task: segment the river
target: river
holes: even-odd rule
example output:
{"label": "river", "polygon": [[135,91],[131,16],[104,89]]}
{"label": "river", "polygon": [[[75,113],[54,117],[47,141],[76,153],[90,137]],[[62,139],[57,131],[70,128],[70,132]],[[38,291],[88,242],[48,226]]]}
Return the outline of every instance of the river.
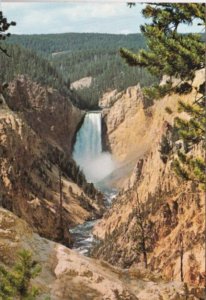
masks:
{"label": "river", "polygon": [[[87,221],[82,224],[78,225],[72,229],[70,229],[70,233],[71,233],[74,240],[74,243],[72,249],[75,250],[81,254],[86,255],[84,256],[89,256],[90,252],[90,250],[99,242],[95,238],[92,233],[93,228],[99,219],[94,219],[96,220]],[[104,190],[104,194],[106,205],[109,208],[117,193],[117,191],[115,190]]]}

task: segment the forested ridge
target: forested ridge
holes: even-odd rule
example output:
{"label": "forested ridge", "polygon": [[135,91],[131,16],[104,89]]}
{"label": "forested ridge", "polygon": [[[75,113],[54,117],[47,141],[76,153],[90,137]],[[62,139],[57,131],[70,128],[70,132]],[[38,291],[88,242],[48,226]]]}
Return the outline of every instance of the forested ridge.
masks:
{"label": "forested ridge", "polygon": [[[3,62],[0,56],[0,61],[1,65],[7,63],[8,74],[4,74],[2,79],[9,80],[18,73],[27,73],[33,79],[42,83],[52,85],[68,94],[70,83],[88,76],[92,77],[92,83],[90,87],[77,90],[72,92],[72,99],[75,104],[83,109],[97,109],[99,99],[105,91],[116,89],[119,91],[125,89],[130,86],[135,85],[139,82],[143,86],[147,86],[157,81],[155,77],[149,74],[147,70],[140,68],[135,68],[131,69],[121,58],[119,54],[120,47],[124,46],[132,50],[138,50],[146,47],[145,40],[141,34],[133,34],[125,35],[86,33],[67,33],[63,34],[24,35],[12,35],[9,41],[10,44],[21,45],[16,48],[11,48],[15,68],[8,66],[9,62]],[[31,56],[31,61],[28,57]]]}
{"label": "forested ridge", "polygon": [[0,53],[0,68],[5,71],[0,73],[0,78],[1,82],[8,82],[14,79],[17,75],[21,74],[28,75],[31,79],[44,85],[48,85],[59,89],[61,92],[68,93],[69,90],[66,87],[65,82],[62,77],[54,67],[46,60],[42,57],[37,55],[34,51],[29,50],[17,45],[7,45],[7,51],[9,55],[8,57],[3,54],[5,53]]}
{"label": "forested ridge", "polygon": [[20,35],[12,35],[9,40],[10,43],[15,44],[20,44],[26,48],[31,49],[46,55],[58,52],[66,51],[89,50],[94,49],[98,50],[107,49],[117,49],[126,46],[133,49],[144,48],[146,44],[144,37],[140,34],[131,34],[127,35],[119,34],[111,34],[89,33],[64,33],[62,34],[48,34]]}
{"label": "forested ridge", "polygon": [[152,76],[145,70],[141,68],[134,68],[131,70],[120,57],[118,48],[109,50],[105,48],[100,50],[85,50],[59,55],[55,55],[52,60],[52,64],[59,70],[65,80],[72,82],[84,77],[90,76],[93,78],[91,86],[88,88],[79,89],[77,93],[81,102],[80,103],[83,109],[89,103],[96,109],[99,98],[103,95],[103,93],[109,90],[117,89],[118,91],[126,89],[127,87],[135,85],[139,82],[143,86],[147,86],[155,82],[155,78]]}

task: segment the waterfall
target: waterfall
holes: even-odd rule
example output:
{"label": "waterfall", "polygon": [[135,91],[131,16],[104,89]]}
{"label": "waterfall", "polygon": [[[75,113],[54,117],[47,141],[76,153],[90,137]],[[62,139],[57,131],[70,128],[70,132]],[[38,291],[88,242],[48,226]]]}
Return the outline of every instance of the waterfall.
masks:
{"label": "waterfall", "polygon": [[78,132],[76,138],[76,142],[74,146],[73,157],[74,159],[83,171],[88,181],[91,182],[96,183],[101,180],[112,172],[115,168],[115,164],[110,153],[108,152],[102,152],[102,139],[101,116],[101,112],[97,111],[97,112],[87,112],[82,126]]}

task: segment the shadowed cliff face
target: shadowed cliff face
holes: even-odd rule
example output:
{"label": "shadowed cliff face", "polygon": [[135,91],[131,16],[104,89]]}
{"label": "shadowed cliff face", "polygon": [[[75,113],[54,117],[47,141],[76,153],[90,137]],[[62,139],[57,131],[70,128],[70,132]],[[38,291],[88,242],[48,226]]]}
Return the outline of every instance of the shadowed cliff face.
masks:
{"label": "shadowed cliff face", "polygon": [[[70,153],[72,140],[84,113],[72,105],[69,99],[64,98],[57,92],[41,86],[24,77],[21,77],[10,84],[9,88],[5,95],[5,103],[1,103],[0,114],[0,150],[1,154],[0,161],[0,182],[1,186],[0,193],[0,201],[2,206],[10,210],[28,222],[32,227],[36,231],[41,235],[56,241],[60,241],[67,245],[71,245],[71,241],[69,231],[69,227],[81,223],[102,213],[102,205],[98,202],[97,195],[89,196],[78,186],[75,173],[77,169],[75,162],[70,157]],[[60,201],[59,170],[61,170],[63,187],[63,206],[62,210],[63,226],[60,225],[60,210],[61,212]],[[60,157],[65,159],[60,163]]]}
{"label": "shadowed cliff face", "polygon": [[146,300],[151,299],[156,300],[163,299],[184,300],[187,292],[188,299],[195,300],[198,292],[201,296],[201,290],[197,290],[187,289],[185,285],[179,282],[168,282],[160,276],[147,271],[141,271],[135,268],[128,270],[122,270],[104,262],[82,256],[75,252],[61,245],[40,237],[38,234],[33,233],[31,228],[25,222],[6,210],[0,208],[0,263],[10,267],[14,264],[18,251],[23,248],[32,251],[33,257],[42,267],[41,273],[32,282],[38,288],[40,293],[37,299],[44,299],[48,297],[57,300],[67,299],[104,300],[108,299],[113,300],[121,299],[136,300]]}
{"label": "shadowed cliff face", "polygon": [[[167,131],[169,126],[173,124],[174,119],[178,114],[178,100],[193,101],[196,94],[196,89],[204,80],[204,70],[199,70],[196,75],[191,94],[181,96],[173,94],[155,102],[153,106],[148,109],[144,109],[141,100],[138,96],[136,87],[122,95],[109,108],[104,110],[108,131],[108,139],[113,153],[122,163],[122,174],[124,180],[117,178],[114,173],[113,184],[123,187],[115,202],[99,223],[95,226],[94,232],[102,241],[99,246],[94,252],[95,257],[102,258],[113,264],[126,268],[132,266],[143,268],[143,255],[138,252],[138,236],[137,215],[138,199],[145,207],[148,223],[145,229],[150,241],[149,246],[148,261],[150,270],[155,270],[171,279],[180,280],[180,236],[183,235],[184,252],[183,263],[184,281],[197,285],[203,284],[204,274],[204,194],[195,184],[182,182],[174,173],[171,164],[171,158],[165,163],[161,160],[160,149],[160,144],[162,137]],[[202,146],[191,149],[191,154],[203,152]],[[122,112],[125,108],[125,104],[129,108],[125,118],[120,118]],[[165,111],[165,107],[170,107],[174,113],[168,115]]]}

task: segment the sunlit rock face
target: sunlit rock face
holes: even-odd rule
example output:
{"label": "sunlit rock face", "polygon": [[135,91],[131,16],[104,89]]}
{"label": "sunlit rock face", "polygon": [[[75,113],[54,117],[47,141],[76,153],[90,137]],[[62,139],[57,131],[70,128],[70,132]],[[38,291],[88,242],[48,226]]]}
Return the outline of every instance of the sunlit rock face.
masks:
{"label": "sunlit rock face", "polygon": [[[64,196],[63,205],[64,209],[63,214],[64,223],[68,225],[64,227],[64,237],[61,242],[67,245],[71,245],[69,230],[70,226],[82,223],[86,220],[99,216],[100,209],[95,197],[90,198],[75,181],[75,178],[71,178],[70,170],[76,167],[73,161],[70,157],[74,136],[82,120],[85,113],[74,106],[71,101],[56,90],[46,86],[34,82],[26,76],[19,76],[9,84],[6,95],[0,94],[2,101],[0,105],[0,205],[5,208],[11,211],[23,219],[42,236],[56,241],[60,241],[59,227],[59,175],[58,171],[59,157],[65,156],[65,165],[70,163],[70,168],[62,175]],[[84,201],[82,201],[82,194],[83,193]]]}
{"label": "sunlit rock face", "polygon": [[[180,245],[180,235],[184,234],[184,281],[197,286],[202,284],[205,270],[204,264],[205,260],[204,249],[204,208],[204,192],[191,182],[185,182],[176,177],[172,165],[174,157],[170,157],[166,163],[161,160],[160,145],[162,138],[173,124],[176,117],[189,118],[186,114],[178,110],[180,100],[186,103],[191,103],[198,97],[197,92],[201,84],[205,81],[204,70],[197,70],[192,86],[192,90],[188,95],[170,94],[156,101],[152,106],[145,108],[143,104],[144,100],[141,96],[137,87],[131,87],[120,96],[112,94],[112,104],[109,97],[105,104],[109,103],[110,107],[102,110],[102,117],[106,123],[108,144],[115,158],[129,167],[117,171],[116,184],[122,190],[100,222],[95,225],[93,232],[95,236],[102,240],[98,250],[94,255],[100,259],[106,260],[111,264],[126,268],[131,266],[141,267],[142,256],[137,253],[137,215],[134,208],[138,206],[139,201],[143,203],[148,213],[146,217],[152,224],[149,235],[152,249],[148,256],[149,267],[170,279],[180,280],[180,257],[179,253]],[[198,157],[203,156],[203,147],[199,145],[190,150],[191,157]],[[165,113],[167,107],[171,108],[172,114]]]}
{"label": "sunlit rock face", "polygon": [[74,146],[73,157],[77,163],[83,171],[86,176],[87,180],[91,182],[96,183],[104,178],[112,172],[115,168],[115,163],[112,158],[112,155],[108,152],[102,152],[102,140],[101,111],[95,112],[88,112],[85,117],[84,122],[78,133],[77,132],[76,142]]}
{"label": "sunlit rock face", "polygon": [[[6,267],[13,266],[17,258],[17,254],[21,249],[26,249],[32,252],[33,259],[39,263],[41,267],[41,272],[36,278],[32,279],[32,284],[38,288],[39,292],[38,299],[51,299],[60,300],[65,299],[104,300],[108,299],[113,300],[119,299],[138,300],[152,299],[153,300],[166,300],[170,299],[177,300],[186,299],[186,292],[189,300],[193,300],[197,299],[195,290],[188,287],[187,293],[183,282],[167,282],[161,279],[161,277],[146,270],[142,271],[135,268],[128,270],[122,270],[111,265],[105,262],[82,256],[74,251],[59,244],[40,237],[37,233],[33,233],[31,228],[27,223],[10,212],[0,208],[0,244],[1,248],[0,255],[0,260]],[[198,296],[204,297],[199,289]]]}

